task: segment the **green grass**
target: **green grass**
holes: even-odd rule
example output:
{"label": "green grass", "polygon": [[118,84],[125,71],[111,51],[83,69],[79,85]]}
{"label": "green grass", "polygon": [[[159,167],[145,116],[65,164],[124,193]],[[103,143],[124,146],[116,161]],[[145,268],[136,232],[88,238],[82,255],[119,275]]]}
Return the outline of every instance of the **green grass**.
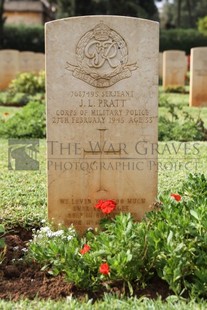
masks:
{"label": "green grass", "polygon": [[[12,107],[0,106],[0,117],[4,118],[6,117],[10,117],[12,116],[19,111],[20,111],[21,108],[19,107]],[[9,113],[9,115],[7,116],[4,115],[4,113]]]}
{"label": "green grass", "polygon": [[147,298],[139,298],[141,299],[133,298],[123,299],[112,295],[106,294],[103,301],[98,301],[92,304],[92,300],[87,300],[79,301],[70,297],[70,296],[62,301],[55,302],[51,300],[45,301],[41,301],[37,299],[32,301],[28,300],[24,300],[17,302],[0,301],[0,309],[7,310],[60,310],[78,310],[107,310],[109,309],[120,310],[176,310],[174,309],[183,310],[203,310],[207,309],[207,302],[203,301],[197,303],[193,301],[187,302],[181,299],[180,301],[176,296],[167,297],[169,298],[164,302],[159,299],[155,301]]}
{"label": "green grass", "polygon": [[40,226],[41,220],[46,218],[46,153],[45,140],[40,141],[39,156],[40,166],[40,170],[36,171],[22,171],[8,170],[8,140],[4,139],[0,139],[0,146],[1,150],[0,155],[0,189],[1,187],[0,196],[0,216],[8,226]]}
{"label": "green grass", "polygon": [[[163,95],[167,97],[171,103],[177,104],[181,104],[186,106],[189,105],[189,93],[184,94],[176,93],[169,93],[164,91],[161,85],[159,88],[159,93],[160,93],[162,97]],[[188,91],[188,89],[186,86],[186,91]]]}
{"label": "green grass", "polygon": [[[190,173],[207,173],[207,142],[198,142],[200,141],[192,142],[180,142],[171,141],[167,142],[159,142],[159,152],[161,153],[158,157],[158,170],[159,168],[158,177],[158,188],[159,192],[162,192],[168,190],[172,192],[177,191],[183,182]],[[179,151],[176,155],[176,153],[179,147],[180,147]]]}
{"label": "green grass", "polygon": [[[198,119],[199,117],[202,119],[203,119],[206,129],[207,127],[207,107],[201,107],[203,108],[195,107],[190,107],[189,104],[189,94],[169,93],[165,93],[162,88],[163,87],[159,87],[159,93],[162,98],[164,96],[169,102],[174,104],[175,105],[180,105],[183,107],[183,111],[190,113],[190,114],[194,119]],[[168,114],[167,109],[166,107],[159,107],[159,116],[165,116]],[[179,119],[181,115],[181,114],[178,110]],[[183,118],[182,116],[181,119]]]}

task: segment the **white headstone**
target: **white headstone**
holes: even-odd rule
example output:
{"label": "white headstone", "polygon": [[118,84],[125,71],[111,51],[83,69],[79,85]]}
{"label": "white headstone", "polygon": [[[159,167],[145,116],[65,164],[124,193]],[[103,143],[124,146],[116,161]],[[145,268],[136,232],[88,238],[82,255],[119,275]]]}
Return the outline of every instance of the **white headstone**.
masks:
{"label": "white headstone", "polygon": [[36,67],[35,64],[35,54],[36,53],[27,51],[25,52],[20,52],[19,65],[19,69],[20,73],[29,72],[35,72]]}
{"label": "white headstone", "polygon": [[12,80],[15,78],[19,71],[19,51],[15,50],[1,50],[0,53],[0,90],[3,90],[7,88]]}
{"label": "white headstone", "polygon": [[42,53],[35,53],[34,58],[35,68],[35,72],[37,73],[41,71],[44,71],[45,69],[45,55]]}
{"label": "white headstone", "polygon": [[207,107],[207,47],[199,47],[195,48],[192,48],[191,50],[190,79],[190,106],[197,106],[201,107],[203,106]]}
{"label": "white headstone", "polygon": [[97,226],[102,215],[93,206],[100,200],[114,199],[117,203],[117,212],[131,212],[136,219],[140,220],[151,207],[156,196],[157,190],[157,155],[152,146],[157,143],[158,50],[159,23],[137,18],[114,16],[85,16],[54,21],[46,24],[46,69],[47,91],[47,126],[48,160],[48,204],[49,218],[56,223],[73,224],[80,231]]}
{"label": "white headstone", "polygon": [[187,71],[187,60],[184,51],[174,50],[170,50],[168,51],[164,51],[163,54],[163,86],[164,88],[173,87],[185,86],[185,78]]}
{"label": "white headstone", "polygon": [[163,77],[163,54],[161,51],[159,54],[159,78],[162,79]]}

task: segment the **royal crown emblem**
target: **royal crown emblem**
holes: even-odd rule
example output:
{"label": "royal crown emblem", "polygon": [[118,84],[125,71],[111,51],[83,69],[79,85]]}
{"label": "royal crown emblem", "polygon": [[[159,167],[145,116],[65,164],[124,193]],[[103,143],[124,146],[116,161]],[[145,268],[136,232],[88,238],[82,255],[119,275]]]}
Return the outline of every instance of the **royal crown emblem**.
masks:
{"label": "royal crown emblem", "polygon": [[131,77],[132,71],[138,69],[137,63],[128,64],[128,48],[124,39],[115,31],[102,22],[96,25],[93,29],[85,33],[78,42],[76,48],[76,55],[77,65],[74,65],[68,62],[66,69],[73,72],[73,76],[86,82],[87,83],[96,87],[108,87],[123,79]]}

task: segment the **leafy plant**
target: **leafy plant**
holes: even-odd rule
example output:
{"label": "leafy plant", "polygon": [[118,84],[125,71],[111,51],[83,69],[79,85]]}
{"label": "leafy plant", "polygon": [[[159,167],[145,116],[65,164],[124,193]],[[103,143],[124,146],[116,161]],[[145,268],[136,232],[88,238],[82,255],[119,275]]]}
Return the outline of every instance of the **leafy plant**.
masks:
{"label": "leafy plant", "polygon": [[24,93],[16,93],[14,94],[8,91],[4,92],[0,92],[0,103],[1,105],[10,106],[21,106],[25,105],[29,102],[30,98],[31,97]]}
{"label": "leafy plant", "polygon": [[167,95],[165,94],[159,93],[159,104],[158,102],[160,108],[161,107],[168,107],[169,103],[169,99]]}
{"label": "leafy plant", "polygon": [[25,51],[44,52],[44,26],[42,25],[26,25],[22,24],[18,25],[12,24],[5,24],[4,31],[3,49],[15,49],[21,51]]}
{"label": "leafy plant", "polygon": [[165,90],[166,93],[172,93],[170,92],[175,93],[179,93],[183,94],[181,93],[186,93],[185,87],[181,86],[168,86]]}
{"label": "leafy plant", "polygon": [[152,274],[150,271],[150,262],[148,262],[146,236],[146,228],[144,224],[134,222],[134,221],[130,214],[119,214],[111,221],[106,222],[102,225],[103,231],[97,234],[90,232],[87,233],[86,238],[86,242],[91,245],[91,250],[89,254],[83,258],[87,265],[91,263],[96,267],[102,262],[106,262],[109,264],[111,271],[110,276],[110,280],[117,281],[122,281],[124,285],[128,285],[129,290],[133,289],[130,284],[134,281],[138,281],[139,285],[144,285],[146,281]]}
{"label": "leafy plant", "polygon": [[[207,139],[207,130],[204,126],[204,122],[200,117],[196,120],[187,112],[182,110],[182,105],[175,105],[171,103],[168,103],[168,111],[169,117],[163,116],[159,116],[158,131],[158,135],[159,141],[167,141],[171,140],[182,141],[197,141],[195,140],[201,141]],[[178,110],[182,112],[181,113],[184,119],[184,122],[180,120],[179,121]]]}
{"label": "leafy plant", "polygon": [[206,258],[207,244],[207,215],[206,211],[207,199],[207,180],[204,175],[190,175],[178,193],[167,192],[159,196],[161,202],[156,209],[146,215],[145,219],[140,223],[134,221],[130,214],[120,214],[111,220],[108,216],[108,211],[112,212],[115,208],[111,201],[107,201],[107,208],[104,200],[95,206],[108,217],[102,222],[100,229],[94,231],[88,230],[84,236],[80,238],[72,228],[55,231],[48,227],[41,228],[35,235],[29,246],[29,259],[34,259],[38,262],[50,273],[54,275],[64,273],[67,280],[74,283],[79,287],[90,290],[95,290],[104,285],[108,290],[117,282],[128,288],[131,293],[133,292],[133,284],[135,283],[139,286],[144,286],[154,273],[167,282],[175,294],[180,295],[186,294],[195,297],[207,297],[207,262]]}
{"label": "leafy plant", "polygon": [[207,179],[202,175],[191,175],[183,185],[180,192],[182,198],[177,200],[168,194],[160,196],[162,202],[159,212],[151,212],[146,216],[150,224],[150,229],[148,232],[148,237],[150,256],[154,257],[155,268],[158,274],[162,279],[166,280],[175,294],[181,294],[186,293],[193,296],[207,297],[207,285],[207,264],[206,255],[207,245],[206,241],[207,221],[206,207],[207,203]]}
{"label": "leafy plant", "polygon": [[45,105],[38,102],[30,102],[27,106],[23,107],[22,110],[7,120],[6,121],[4,117],[0,119],[0,136],[7,138],[41,138],[45,137],[46,128],[45,121]]}
{"label": "leafy plant", "polygon": [[4,259],[6,248],[4,237],[5,235],[5,229],[3,225],[1,223],[0,225],[0,265],[1,265]]}
{"label": "leafy plant", "polygon": [[25,73],[21,73],[15,78],[17,79],[12,80],[9,86],[9,90],[11,94],[20,93],[24,93],[28,95],[34,95],[37,93],[44,93],[45,91],[45,73],[46,72],[42,71],[38,74],[36,74],[29,72]]}
{"label": "leafy plant", "polygon": [[[120,214],[112,221],[106,221],[103,226],[104,230],[96,234],[92,231],[88,231],[85,236],[79,240],[73,231],[72,235],[66,231],[62,230],[53,232],[48,228],[43,228],[34,236],[34,240],[30,245],[30,256],[45,266],[42,268],[49,268],[51,274],[56,275],[63,272],[68,280],[75,283],[78,287],[96,289],[107,280],[121,281],[128,286],[131,291],[132,287],[130,281],[137,280],[144,283],[146,278],[150,276],[150,272],[147,272],[147,267],[149,270],[149,264],[147,264],[147,248],[145,231],[140,223],[135,223],[130,214],[126,215]],[[43,250],[47,247],[47,251]]]}
{"label": "leafy plant", "polygon": [[27,104],[28,102],[35,101],[44,102],[45,96],[45,75],[44,71],[43,71],[38,74],[30,73],[22,73],[18,75],[16,79],[12,80],[7,90],[8,91],[0,92],[0,104],[2,105],[23,106]]}
{"label": "leafy plant", "polygon": [[207,38],[197,30],[195,29],[161,29],[160,34],[160,51],[171,50],[176,49],[185,51],[188,56],[190,53],[191,48],[197,46],[206,46],[207,44]]}
{"label": "leafy plant", "polygon": [[205,36],[207,36],[207,16],[206,16],[202,18],[199,18],[198,23],[198,31]]}

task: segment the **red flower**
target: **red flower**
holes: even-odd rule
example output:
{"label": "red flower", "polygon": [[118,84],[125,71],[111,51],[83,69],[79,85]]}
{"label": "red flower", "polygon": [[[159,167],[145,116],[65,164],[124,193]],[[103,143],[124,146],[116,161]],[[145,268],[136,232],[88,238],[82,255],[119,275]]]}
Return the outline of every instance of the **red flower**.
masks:
{"label": "red flower", "polygon": [[171,194],[170,196],[176,200],[176,201],[180,201],[182,199],[181,195],[177,194]]}
{"label": "red flower", "polygon": [[85,244],[81,250],[80,251],[80,252],[82,255],[86,253],[91,249],[89,245]]}
{"label": "red flower", "polygon": [[104,275],[108,275],[110,272],[110,268],[108,264],[106,263],[102,263],[99,268],[99,272],[103,274]]}
{"label": "red flower", "polygon": [[101,210],[104,214],[108,214],[112,212],[116,207],[116,202],[112,200],[100,200],[95,206],[95,208],[100,209],[101,209]]}
{"label": "red flower", "polygon": [[101,209],[101,207],[104,202],[104,200],[99,200],[97,204],[95,206],[96,209]]}

